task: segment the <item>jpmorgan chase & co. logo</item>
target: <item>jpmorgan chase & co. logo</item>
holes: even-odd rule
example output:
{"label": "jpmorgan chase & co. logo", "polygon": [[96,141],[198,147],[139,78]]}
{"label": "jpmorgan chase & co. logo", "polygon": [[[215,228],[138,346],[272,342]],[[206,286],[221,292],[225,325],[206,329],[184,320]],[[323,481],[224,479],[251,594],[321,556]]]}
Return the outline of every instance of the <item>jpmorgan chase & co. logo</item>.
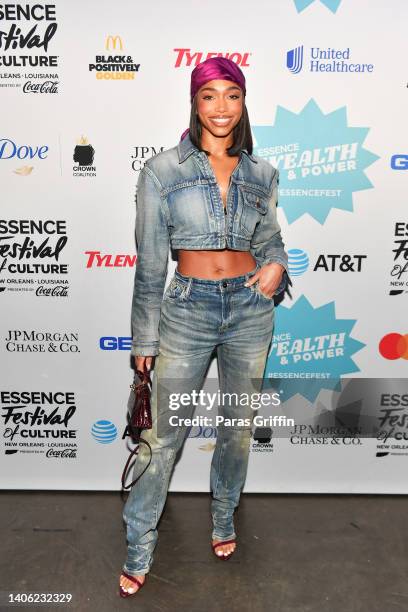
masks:
{"label": "jpmorgan chase & co. logo", "polygon": [[256,142],[255,154],[266,159],[280,171],[279,203],[285,213],[288,223],[292,223],[307,213],[320,223],[324,223],[332,208],[353,211],[352,193],[356,191],[372,188],[372,184],[365,174],[364,169],[380,157],[363,148],[362,144],[370,128],[347,127],[346,106],[325,115],[312,98],[298,115],[280,106],[277,108],[274,126],[254,126],[253,131]]}

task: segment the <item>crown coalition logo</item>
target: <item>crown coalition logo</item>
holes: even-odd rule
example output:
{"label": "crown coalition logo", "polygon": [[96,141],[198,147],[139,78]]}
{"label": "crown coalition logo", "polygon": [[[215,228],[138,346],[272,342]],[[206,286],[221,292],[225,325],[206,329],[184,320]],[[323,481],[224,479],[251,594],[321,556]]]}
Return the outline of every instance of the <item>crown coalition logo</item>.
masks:
{"label": "crown coalition logo", "polygon": [[272,385],[278,387],[283,402],[298,393],[313,402],[321,389],[339,389],[339,378],[345,374],[360,371],[352,359],[352,355],[366,345],[350,337],[351,331],[357,320],[352,319],[336,319],[334,301],[317,308],[313,307],[306,297],[302,295],[290,309],[280,305],[265,372],[265,379],[275,379]]}
{"label": "crown coalition logo", "polygon": [[[336,13],[337,10],[342,0],[320,0],[321,4],[327,7],[331,12]],[[315,2],[317,0],[294,0],[295,5],[298,13],[302,12],[305,9]]]}
{"label": "crown coalition logo", "polygon": [[82,135],[75,148],[73,158],[75,162],[82,166],[89,166],[93,164],[94,158],[94,148],[88,142],[87,138]]}
{"label": "crown coalition logo", "polygon": [[294,113],[278,105],[274,126],[254,126],[253,131],[256,142],[254,153],[266,159],[280,171],[279,203],[285,213],[288,223],[292,223],[305,214],[309,214],[320,223],[324,223],[331,209],[335,208],[353,211],[352,192],[372,188],[372,184],[362,171],[380,157],[363,148],[362,144],[370,128],[347,127],[346,106],[324,115],[314,99],[311,99],[299,114]]}

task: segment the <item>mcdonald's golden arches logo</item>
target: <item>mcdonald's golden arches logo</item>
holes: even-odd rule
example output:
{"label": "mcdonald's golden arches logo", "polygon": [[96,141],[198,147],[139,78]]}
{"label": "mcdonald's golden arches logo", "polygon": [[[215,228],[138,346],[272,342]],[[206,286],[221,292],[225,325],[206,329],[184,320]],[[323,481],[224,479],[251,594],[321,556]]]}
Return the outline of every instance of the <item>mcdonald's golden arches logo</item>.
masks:
{"label": "mcdonald's golden arches logo", "polygon": [[105,48],[101,55],[96,55],[94,62],[89,63],[89,72],[93,73],[96,79],[100,81],[112,80],[124,80],[133,81],[140,68],[140,63],[135,63],[128,50],[126,53],[123,51],[124,47],[122,36],[109,34],[105,37],[104,42]]}
{"label": "mcdonald's golden arches logo", "polygon": [[123,50],[123,46],[121,37],[117,35],[113,36],[114,35],[108,35],[106,39],[105,47],[106,51],[111,49],[116,50],[118,43],[119,49],[119,50]]}

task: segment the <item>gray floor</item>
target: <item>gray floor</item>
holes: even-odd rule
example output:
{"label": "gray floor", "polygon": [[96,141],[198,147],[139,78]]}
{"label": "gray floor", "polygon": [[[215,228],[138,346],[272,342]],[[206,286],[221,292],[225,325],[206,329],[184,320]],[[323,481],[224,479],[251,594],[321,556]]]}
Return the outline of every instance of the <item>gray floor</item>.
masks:
{"label": "gray floor", "polygon": [[121,518],[123,499],[119,493],[35,492],[7,492],[2,492],[1,515],[1,535],[0,588],[4,599],[5,592],[64,592],[73,594],[73,605],[52,606],[46,609],[95,610],[99,611],[132,610],[143,612],[183,610],[201,612],[235,610],[239,611],[318,612],[398,612],[408,610],[408,578],[407,498],[402,496],[290,495],[243,495],[240,507],[236,514],[236,526],[239,539],[238,551],[228,562],[219,561],[212,554],[210,548],[209,496],[202,494],[169,494],[160,529],[160,536],[152,570],[142,591],[130,599],[119,599],[117,581],[125,553],[125,533]]}

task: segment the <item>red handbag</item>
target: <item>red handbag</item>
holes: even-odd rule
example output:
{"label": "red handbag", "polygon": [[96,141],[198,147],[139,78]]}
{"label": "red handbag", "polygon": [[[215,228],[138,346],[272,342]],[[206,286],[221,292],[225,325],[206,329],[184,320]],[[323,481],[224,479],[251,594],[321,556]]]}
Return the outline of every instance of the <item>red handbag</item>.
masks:
{"label": "red handbag", "polygon": [[[135,376],[139,377],[139,383],[134,382],[130,385],[131,391],[128,403],[128,419],[130,434],[133,440],[137,445],[134,450],[130,453],[123,471],[121,480],[123,489],[130,489],[146,470],[150,465],[152,457],[152,450],[149,443],[139,436],[142,429],[152,429],[152,418],[150,400],[152,383],[145,362],[143,371],[136,369]],[[139,476],[132,482],[125,487],[125,481],[130,461],[139,451],[140,443],[146,444],[150,451],[150,456],[148,464]]]}

